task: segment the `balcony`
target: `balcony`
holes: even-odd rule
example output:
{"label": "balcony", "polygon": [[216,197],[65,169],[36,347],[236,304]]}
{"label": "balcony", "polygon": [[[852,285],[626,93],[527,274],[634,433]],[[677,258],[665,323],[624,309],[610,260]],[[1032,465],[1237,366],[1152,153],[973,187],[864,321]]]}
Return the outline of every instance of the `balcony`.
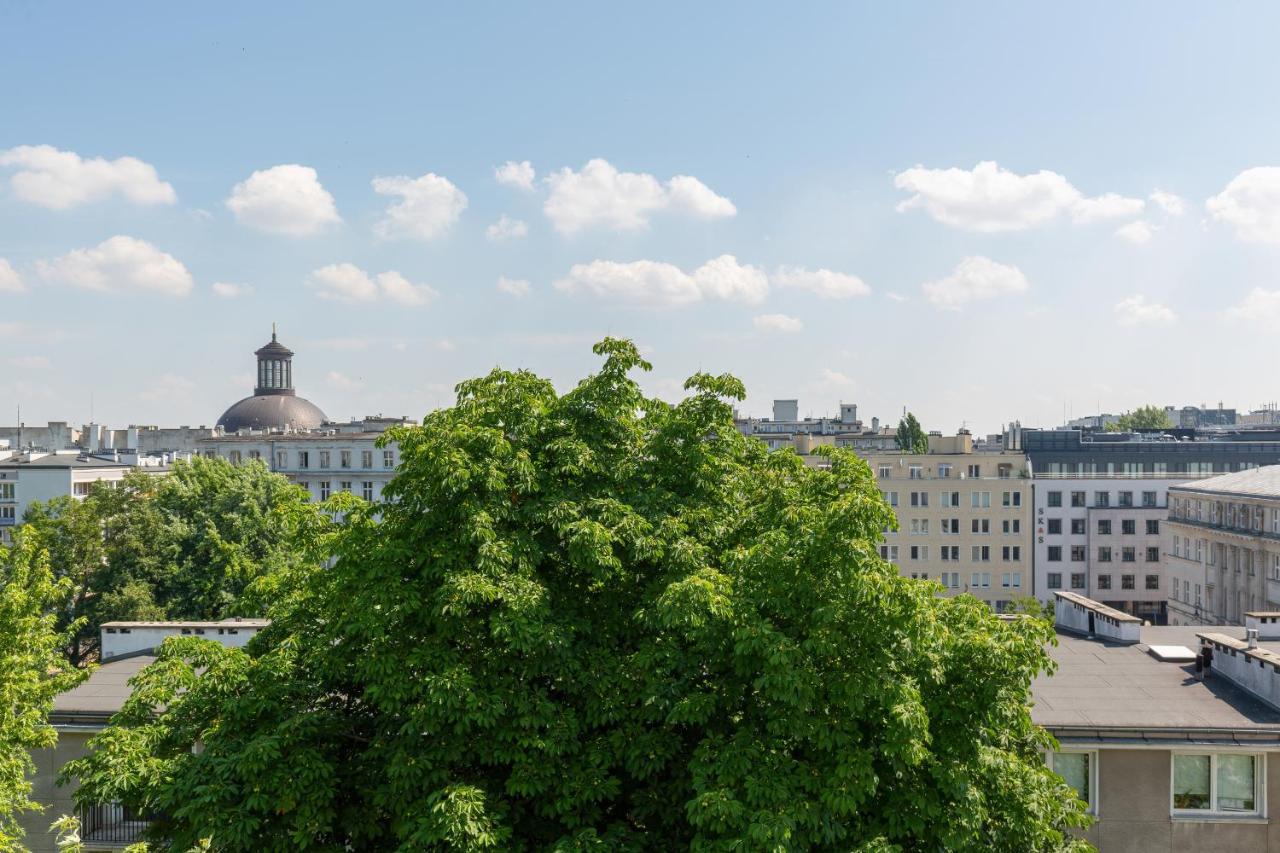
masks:
{"label": "balcony", "polygon": [[78,814],[81,826],[80,838],[89,847],[105,845],[111,847],[117,846],[124,847],[144,840],[144,834],[149,822],[131,809],[121,805],[114,804],[84,804],[79,807]]}

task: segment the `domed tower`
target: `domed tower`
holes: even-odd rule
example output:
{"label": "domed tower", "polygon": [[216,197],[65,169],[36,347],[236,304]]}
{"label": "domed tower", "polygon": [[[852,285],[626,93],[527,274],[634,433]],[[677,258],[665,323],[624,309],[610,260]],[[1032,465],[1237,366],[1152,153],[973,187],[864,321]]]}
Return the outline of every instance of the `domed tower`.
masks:
{"label": "domed tower", "polygon": [[293,352],[278,341],[274,325],[271,341],[256,351],[257,365],[257,377],[253,395],[239,401],[226,410],[217,423],[226,433],[234,433],[245,428],[268,431],[289,429],[302,430],[317,428],[328,419],[323,412],[308,400],[297,396],[293,386],[292,367]]}

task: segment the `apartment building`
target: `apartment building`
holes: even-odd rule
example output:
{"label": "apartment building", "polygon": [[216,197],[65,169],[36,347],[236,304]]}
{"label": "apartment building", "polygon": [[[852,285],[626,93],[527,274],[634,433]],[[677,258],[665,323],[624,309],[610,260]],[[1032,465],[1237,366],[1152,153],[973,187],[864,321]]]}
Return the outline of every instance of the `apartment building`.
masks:
{"label": "apartment building", "polygon": [[1058,644],[1048,650],[1058,665],[1053,675],[1040,675],[1032,685],[1032,719],[1056,737],[1060,748],[1045,759],[1079,794],[1096,820],[1082,835],[1098,849],[1150,853],[1169,851],[1237,853],[1280,850],[1280,644],[1274,612],[1249,617],[1258,634],[1231,627],[1154,626],[1067,590],[1055,595]]}
{"label": "apartment building", "polygon": [[1174,620],[1180,624],[1243,624],[1246,612],[1280,609],[1280,466],[1273,465],[1226,474],[1180,485],[1170,490],[1167,549],[1171,581],[1169,607]]}
{"label": "apartment building", "polygon": [[28,507],[35,501],[46,502],[56,497],[68,495],[81,498],[87,495],[92,484],[99,482],[119,482],[132,466],[119,462],[85,456],[77,451],[66,451],[55,453],[28,451],[0,461],[0,544],[7,545],[12,541],[12,532],[22,521]]}
{"label": "apartment building", "polygon": [[963,432],[953,437],[930,435],[928,454],[874,453],[865,455],[884,498],[895,511],[900,529],[886,533],[880,555],[897,566],[903,576],[940,582],[946,595],[971,594],[1002,612],[1016,599],[1031,595],[1031,482],[1027,458],[1018,452],[974,452],[972,437]]}

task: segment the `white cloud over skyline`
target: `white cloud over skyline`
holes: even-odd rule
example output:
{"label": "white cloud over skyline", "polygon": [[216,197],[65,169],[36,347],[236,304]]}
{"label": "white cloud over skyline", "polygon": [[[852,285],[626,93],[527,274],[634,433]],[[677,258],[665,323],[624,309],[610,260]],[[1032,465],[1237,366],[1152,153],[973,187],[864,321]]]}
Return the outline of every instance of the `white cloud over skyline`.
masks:
{"label": "white cloud over skyline", "polygon": [[959,310],[969,303],[1023,293],[1029,289],[1029,284],[1024,274],[1015,266],[1001,264],[982,256],[970,256],[961,260],[950,276],[925,283],[922,287],[926,297],[935,307],[947,310]]}
{"label": "white cloud over skyline", "polygon": [[341,222],[333,196],[322,186],[315,168],[294,164],[285,164],[253,172],[247,179],[235,185],[225,204],[239,223],[265,233],[297,237],[311,236]]}
{"label": "white cloud over skyline", "polygon": [[586,293],[620,305],[667,307],[688,304],[708,300],[721,300],[757,304],[763,301],[768,291],[768,279],[764,272],[753,266],[740,264],[733,255],[723,255],[707,262],[691,272],[686,272],[672,264],[645,260],[627,263],[597,260],[587,264],[575,264],[566,276],[554,282],[555,289],[568,294]]}
{"label": "white cloud over skyline", "polygon": [[520,162],[508,161],[494,169],[494,178],[500,184],[514,187],[529,192],[533,192],[536,173],[530,161],[526,160]]}
{"label": "white cloud over skyline", "polygon": [[414,284],[397,271],[393,270],[372,275],[351,263],[344,262],[325,266],[311,272],[307,279],[307,284],[323,300],[352,303],[376,303],[384,299],[402,306],[415,307],[426,305],[438,296],[438,291],[426,284]]}
{"label": "white cloud over skyline", "polygon": [[1241,172],[1227,184],[1223,191],[1206,201],[1206,208],[1211,217],[1232,227],[1237,238],[1245,242],[1280,243],[1280,167],[1254,167]]}
{"label": "white cloud over skyline", "polygon": [[653,213],[671,211],[703,219],[733,217],[738,212],[730,200],[717,194],[695,177],[679,174],[664,184],[651,174],[623,172],[604,159],[590,160],[579,172],[567,167],[548,175],[549,194],[544,204],[544,211],[558,232],[569,236],[590,228],[604,228],[616,231],[634,231],[648,228]]}
{"label": "white cloud over skyline", "polygon": [[35,266],[37,274],[44,281],[97,292],[117,294],[136,293],[156,293],[168,296],[186,296],[194,287],[193,277],[181,262],[147,242],[130,236],[116,235],[91,248],[78,249],[51,260],[38,260]]}
{"label": "white cloud over skyline", "polygon": [[374,226],[376,235],[385,239],[405,238],[422,241],[430,241],[440,236],[457,222],[468,205],[467,196],[448,179],[429,172],[416,179],[403,176],[373,178],[372,185],[375,192],[385,195],[399,196],[401,200],[387,208],[384,218]]}
{"label": "white cloud over skyline", "polygon": [[1118,323],[1122,326],[1131,327],[1147,325],[1152,326],[1167,326],[1176,322],[1177,316],[1173,310],[1162,304],[1150,302],[1142,295],[1133,295],[1123,299],[1115,305],[1113,309]]}
{"label": "white cloud over skyline", "polygon": [[522,279],[509,278],[505,276],[499,276],[497,283],[497,289],[501,292],[518,298],[522,298],[528,295],[531,291],[531,285],[529,281]]}
{"label": "white cloud over skyline", "polygon": [[172,185],[159,179],[157,171],[151,164],[129,155],[110,160],[99,157],[85,159],[75,152],[60,150],[50,145],[24,145],[0,151],[0,167],[18,169],[10,178],[11,191],[19,199],[48,209],[63,210],[117,196],[137,205],[174,204],[177,197]]}
{"label": "white cloud over skyline", "polygon": [[486,237],[493,242],[503,242],[509,240],[522,238],[528,235],[528,227],[526,223],[520,220],[512,218],[503,213],[498,220],[486,228]]}
{"label": "white cloud over skyline", "polygon": [[27,287],[23,278],[6,259],[0,257],[0,293],[21,293],[26,291]]}
{"label": "white cloud over skyline", "polygon": [[753,319],[753,325],[759,330],[768,332],[791,333],[797,333],[803,330],[803,323],[800,319],[779,313],[757,315]]}
{"label": "white cloud over skyline", "polygon": [[819,297],[826,299],[844,299],[869,295],[872,289],[859,277],[826,269],[809,270],[803,267],[783,266],[777,269],[771,277],[772,282],[781,287],[809,290]]}

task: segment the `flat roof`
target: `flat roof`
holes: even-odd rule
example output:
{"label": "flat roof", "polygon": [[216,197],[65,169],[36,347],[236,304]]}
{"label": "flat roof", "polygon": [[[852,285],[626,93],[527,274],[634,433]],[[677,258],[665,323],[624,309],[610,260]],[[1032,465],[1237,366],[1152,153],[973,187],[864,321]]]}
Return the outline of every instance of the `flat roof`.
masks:
{"label": "flat roof", "polygon": [[65,469],[100,468],[127,468],[134,467],[123,463],[93,457],[87,458],[70,454],[49,454],[32,460],[24,460],[20,458],[9,458],[0,463],[0,468],[11,468],[15,469],[32,468]]}
{"label": "flat roof", "polygon": [[[1152,645],[1200,647],[1199,633],[1216,633],[1244,639],[1243,626],[1142,626],[1139,644],[1122,644],[1087,638],[1059,630],[1058,645],[1048,650],[1059,666],[1052,676],[1041,674],[1032,684],[1034,722],[1051,729],[1193,730],[1200,729],[1268,731],[1280,734],[1280,711],[1218,674],[1198,680],[1193,663],[1162,662],[1149,653]],[[1262,642],[1259,647],[1280,653],[1280,643]]]}
{"label": "flat roof", "polygon": [[56,724],[62,719],[82,717],[105,718],[118,712],[132,691],[128,681],[144,667],[156,660],[153,654],[139,654],[116,659],[103,663],[80,685],[55,697],[50,721]]}
{"label": "flat roof", "polygon": [[1269,465],[1220,475],[1199,480],[1174,487],[1181,491],[1220,494],[1267,497],[1280,497],[1280,465]]}
{"label": "flat roof", "polygon": [[162,628],[216,628],[243,627],[266,628],[270,623],[269,619],[249,618],[237,619],[233,618],[219,621],[114,621],[101,624],[101,628],[127,628],[131,629]]}

